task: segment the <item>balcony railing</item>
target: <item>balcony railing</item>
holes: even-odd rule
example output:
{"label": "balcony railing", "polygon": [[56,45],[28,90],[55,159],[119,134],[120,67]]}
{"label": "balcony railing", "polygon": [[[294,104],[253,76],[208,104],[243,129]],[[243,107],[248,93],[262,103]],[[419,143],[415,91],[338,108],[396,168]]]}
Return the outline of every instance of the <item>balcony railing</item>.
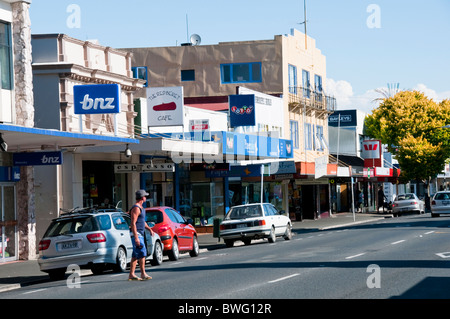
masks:
{"label": "balcony railing", "polygon": [[336,109],[336,99],[333,97],[325,95],[323,92],[319,92],[311,89],[312,88],[296,87],[289,87],[289,104],[293,106],[298,106],[330,113],[334,112]]}

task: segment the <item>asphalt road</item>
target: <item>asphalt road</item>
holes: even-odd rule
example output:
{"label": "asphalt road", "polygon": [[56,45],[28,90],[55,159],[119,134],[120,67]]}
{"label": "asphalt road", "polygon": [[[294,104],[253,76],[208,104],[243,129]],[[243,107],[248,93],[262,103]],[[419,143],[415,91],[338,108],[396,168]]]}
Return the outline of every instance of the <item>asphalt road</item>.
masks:
{"label": "asphalt road", "polygon": [[295,234],[290,242],[279,237],[273,245],[264,240],[255,241],[252,245],[220,249],[206,252],[195,258],[184,255],[176,262],[165,261],[161,266],[148,268],[153,279],[145,282],[127,282],[128,273],[107,273],[96,276],[72,276],[66,280],[33,285],[2,294],[2,299],[83,299],[87,298],[106,299],[132,299],[137,298],[199,300],[226,299],[238,300],[258,299],[262,300],[285,299],[340,299],[443,298],[450,298],[450,217],[430,218],[429,214],[387,219],[375,223],[329,230],[309,232],[304,230]]}

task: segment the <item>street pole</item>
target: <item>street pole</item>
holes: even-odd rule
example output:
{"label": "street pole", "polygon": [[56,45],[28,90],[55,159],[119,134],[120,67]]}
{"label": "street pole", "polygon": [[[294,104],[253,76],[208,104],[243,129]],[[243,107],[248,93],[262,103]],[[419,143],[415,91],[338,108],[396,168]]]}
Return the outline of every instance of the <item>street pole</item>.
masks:
{"label": "street pole", "polygon": [[351,178],[351,185],[352,201],[352,208],[353,220],[355,223],[355,214],[354,197],[354,180],[352,176]]}
{"label": "street pole", "polygon": [[262,164],[261,167],[261,187],[260,202],[263,203],[263,184],[264,168],[264,164]]}

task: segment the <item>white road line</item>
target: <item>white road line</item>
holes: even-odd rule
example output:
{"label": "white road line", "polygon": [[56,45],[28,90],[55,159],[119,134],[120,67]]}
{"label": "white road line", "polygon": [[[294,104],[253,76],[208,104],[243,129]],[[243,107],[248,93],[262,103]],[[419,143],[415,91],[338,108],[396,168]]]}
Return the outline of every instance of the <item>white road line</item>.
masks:
{"label": "white road line", "polygon": [[300,275],[300,273],[295,273],[297,274],[293,274],[285,277],[280,278],[270,281],[267,282],[269,283],[273,283],[289,279],[294,277]]}
{"label": "white road line", "polygon": [[196,261],[207,259],[209,258],[207,257],[203,257],[199,258],[195,258]]}
{"label": "white road line", "polygon": [[346,257],[345,259],[352,259],[363,255],[367,253],[362,253],[355,255]]}
{"label": "white road line", "polygon": [[23,293],[23,295],[30,294],[43,291],[47,290],[47,288],[43,288],[45,289],[39,289],[26,292]]}
{"label": "white road line", "polygon": [[401,240],[391,243],[391,245],[395,245],[406,241],[407,240]]}
{"label": "white road line", "polygon": [[428,231],[430,232],[426,232],[425,235],[430,234],[436,232],[434,231]]}

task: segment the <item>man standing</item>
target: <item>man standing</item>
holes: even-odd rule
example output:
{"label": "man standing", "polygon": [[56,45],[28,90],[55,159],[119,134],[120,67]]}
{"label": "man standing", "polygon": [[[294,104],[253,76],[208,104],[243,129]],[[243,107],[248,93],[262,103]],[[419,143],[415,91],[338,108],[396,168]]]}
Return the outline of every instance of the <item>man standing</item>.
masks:
{"label": "man standing", "polygon": [[[146,274],[145,267],[145,259],[147,255],[145,242],[144,237],[144,233],[145,229],[149,229],[151,236],[153,233],[151,229],[145,221],[145,211],[142,204],[146,201],[146,198],[149,194],[144,190],[138,190],[136,193],[136,202],[133,206],[130,211],[131,219],[131,236],[133,247],[133,252],[131,261],[130,266],[129,281],[136,280],[148,280],[153,278]],[[136,266],[139,261],[139,263],[141,274],[140,278],[135,275]]]}

